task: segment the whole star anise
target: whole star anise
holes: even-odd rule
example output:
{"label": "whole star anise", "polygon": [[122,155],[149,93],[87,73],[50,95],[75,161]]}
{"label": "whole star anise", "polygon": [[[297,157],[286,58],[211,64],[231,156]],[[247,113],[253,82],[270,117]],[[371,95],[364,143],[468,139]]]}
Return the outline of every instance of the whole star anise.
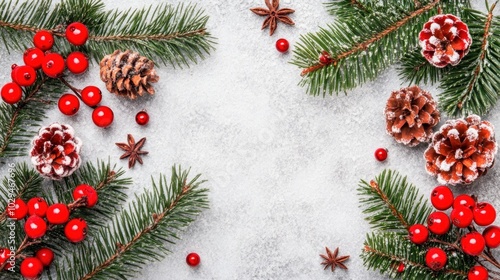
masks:
{"label": "whole star anise", "polygon": [[261,16],[266,16],[261,29],[265,29],[268,25],[270,28],[270,36],[275,32],[277,26],[277,22],[280,21],[286,24],[293,25],[295,24],[292,19],[290,19],[287,15],[294,13],[295,11],[292,9],[287,8],[279,9],[279,0],[265,0],[265,4],[269,8],[267,9],[259,7],[250,9],[254,13]]}
{"label": "whole star anise", "polygon": [[342,263],[346,261],[351,257],[349,256],[342,256],[338,257],[339,248],[336,248],[332,255],[332,253],[327,246],[326,249],[327,255],[320,254],[320,255],[324,260],[321,264],[325,266],[324,269],[326,270],[330,265],[331,267],[332,272],[333,272],[337,266],[343,269],[348,269],[346,265]]}
{"label": "whole star anise", "polygon": [[145,137],[141,139],[136,143],[134,137],[130,134],[127,135],[128,144],[124,143],[115,143],[118,147],[125,151],[125,153],[119,158],[122,159],[129,157],[128,167],[133,168],[137,160],[140,164],[143,164],[143,159],[142,161],[141,155],[145,155],[149,153],[146,151],[141,151],[142,146],[145,144],[146,139]]}

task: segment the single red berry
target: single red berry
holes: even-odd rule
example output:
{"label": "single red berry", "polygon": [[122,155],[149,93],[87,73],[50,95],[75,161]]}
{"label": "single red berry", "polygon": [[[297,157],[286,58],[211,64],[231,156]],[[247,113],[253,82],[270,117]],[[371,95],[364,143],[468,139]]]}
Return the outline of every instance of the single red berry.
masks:
{"label": "single red berry", "polygon": [[114,114],[112,110],[109,107],[105,106],[100,106],[95,109],[94,110],[92,114],[92,119],[95,125],[99,127],[108,127],[112,123],[114,118]]}
{"label": "single red berry", "polygon": [[332,59],[330,55],[327,51],[322,51],[319,56],[319,62],[322,64],[327,65],[325,64],[330,64],[332,61]]}
{"label": "single red berry", "polygon": [[60,98],[58,102],[58,107],[62,114],[70,116],[73,115],[77,113],[80,107],[80,102],[78,98],[74,95],[70,94],[63,94]]}
{"label": "single red berry", "polygon": [[83,88],[81,92],[82,100],[85,104],[91,107],[97,106],[101,101],[102,99],[102,93],[100,89],[98,87],[94,86],[85,86],[87,87]]}
{"label": "single red berry", "polygon": [[460,206],[453,209],[450,215],[451,220],[453,224],[459,228],[465,228],[471,225],[471,224],[473,220],[473,214],[471,210],[467,207],[465,206]]}
{"label": "single red berry", "polygon": [[490,226],[484,230],[483,233],[483,238],[484,236],[486,246],[490,248],[496,248],[500,246],[500,227],[496,226]]}
{"label": "single red berry", "polygon": [[52,250],[48,248],[42,248],[38,250],[35,255],[40,261],[44,267],[49,267],[52,262],[54,258],[54,254]]}
{"label": "single red berry", "polygon": [[26,65],[21,65],[23,66],[15,66],[12,71],[11,76],[13,80],[13,82],[17,83],[20,86],[26,86],[24,87],[30,86],[34,84],[37,76],[34,68],[30,66]]}
{"label": "single red berry", "polygon": [[199,265],[200,261],[200,257],[197,253],[191,252],[193,253],[189,253],[186,258],[186,263],[190,266],[194,266],[192,267]]}
{"label": "single red berry", "polygon": [[49,53],[45,55],[45,56],[42,63],[42,69],[45,74],[49,77],[54,78],[58,78],[64,72],[65,66],[64,58],[59,54],[57,53]]}
{"label": "single red berry", "polygon": [[47,203],[43,198],[39,197],[34,197],[29,200],[27,204],[28,210],[29,215],[36,215],[42,218],[46,216],[46,212],[48,208],[48,204]]}
{"label": "single red berry", "polygon": [[89,64],[87,56],[81,52],[76,51],[69,54],[66,60],[67,67],[69,71],[75,74],[81,74],[85,72],[88,68]]}
{"label": "single red berry", "polygon": [[41,69],[44,56],[44,52],[40,49],[35,47],[34,48],[30,48],[25,51],[23,56],[23,60],[25,64],[32,67],[36,70]]}
{"label": "single red berry", "polygon": [[53,35],[50,32],[43,30],[36,32],[33,38],[33,42],[36,48],[37,48],[43,51],[46,51],[51,49],[54,43],[54,39]]}
{"label": "single red berry", "polygon": [[465,253],[472,256],[476,256],[480,255],[483,251],[485,247],[485,241],[483,237],[480,233],[476,232],[471,232],[464,235],[461,239],[461,247],[464,253]]}
{"label": "single red berry", "polygon": [[289,43],[287,39],[281,38],[276,41],[276,48],[279,52],[283,53],[287,52],[289,48]]}
{"label": "single red berry", "polygon": [[7,248],[0,248],[0,266],[6,262],[8,263],[4,266],[4,270],[6,270],[12,267],[13,266],[10,262],[9,260],[12,255],[13,257],[13,255],[12,251]]}
{"label": "single red berry", "polygon": [[431,269],[435,271],[438,271],[442,269],[446,265],[447,261],[447,256],[445,252],[442,249],[433,247],[435,248],[430,248],[427,252],[425,257],[426,265]]}
{"label": "single red berry", "polygon": [[84,240],[86,236],[88,227],[86,221],[80,218],[76,218],[71,220],[66,224],[66,225],[64,230],[66,238],[70,241],[74,243],[80,242]]}
{"label": "single red berry", "polygon": [[449,218],[447,214],[443,212],[434,212],[429,215],[429,216],[427,220],[428,228],[431,232],[437,235],[442,235],[448,232],[451,226],[451,223]]}
{"label": "single red berry", "polygon": [[461,205],[469,208],[472,210],[474,207],[476,203],[474,199],[470,196],[465,194],[461,194],[456,197],[453,204],[453,208],[455,208]]}
{"label": "single red berry", "polygon": [[9,203],[7,207],[7,214],[11,219],[18,220],[25,218],[28,213],[28,207],[25,202],[21,199],[20,198],[16,198],[13,204]]}
{"label": "single red berry", "polygon": [[135,119],[137,124],[142,125],[140,126],[146,125],[149,121],[149,114],[145,111],[141,111],[136,114],[136,118]]}
{"label": "single red berry", "polygon": [[412,225],[409,229],[409,238],[412,243],[419,245],[425,243],[427,240],[429,235],[429,231],[424,225],[420,224],[414,224],[416,225]]}
{"label": "single red berry", "polygon": [[387,159],[388,155],[388,150],[384,148],[378,148],[377,150],[376,148],[375,154],[374,152],[375,158],[379,161],[385,161]]}
{"label": "single red berry", "polygon": [[450,208],[453,204],[454,200],[454,196],[451,190],[446,186],[436,186],[431,193],[431,202],[434,207],[439,210],[446,210]]}
{"label": "single red berry", "polygon": [[481,202],[476,204],[473,209],[474,222],[478,225],[481,226],[487,226],[491,224],[495,221],[496,217],[496,211],[494,208],[491,204],[485,202]]}
{"label": "single red berry", "polygon": [[1,92],[1,96],[4,101],[5,102],[9,104],[14,104],[20,101],[22,97],[22,91],[21,87],[17,84],[13,82],[9,82],[11,83],[7,83],[2,87]]}
{"label": "single red berry", "polygon": [[405,267],[406,268],[404,263],[402,262],[398,265],[397,271],[398,273],[402,273],[405,271]]}
{"label": "single red berry", "polygon": [[26,257],[22,262],[20,266],[20,272],[23,277],[27,279],[38,279],[41,274],[43,271],[43,265],[41,261],[38,258],[34,257]]}
{"label": "single red berry", "polygon": [[25,224],[24,226],[24,230],[26,234],[29,238],[35,239],[43,237],[45,234],[47,229],[47,225],[44,219],[38,216],[34,215],[32,215],[27,219]]}
{"label": "single red berry", "polygon": [[487,280],[489,275],[487,270],[486,268],[482,266],[476,265],[469,270],[468,275],[468,280]]}
{"label": "single red berry", "polygon": [[78,22],[74,22],[67,26],[65,33],[66,38],[70,43],[74,45],[79,46],[83,45],[87,41],[89,34],[89,32],[87,28],[83,23]]}
{"label": "single red berry", "polygon": [[75,188],[73,192],[73,196],[74,200],[77,200],[83,197],[86,197],[86,206],[87,208],[91,208],[96,205],[96,204],[98,200],[98,195],[96,191],[92,186],[85,184],[80,184]]}
{"label": "single red berry", "polygon": [[46,215],[47,220],[50,224],[54,224],[57,225],[66,223],[68,221],[70,214],[69,210],[67,206],[67,205],[60,203],[55,203],[57,204],[50,205],[47,210]]}

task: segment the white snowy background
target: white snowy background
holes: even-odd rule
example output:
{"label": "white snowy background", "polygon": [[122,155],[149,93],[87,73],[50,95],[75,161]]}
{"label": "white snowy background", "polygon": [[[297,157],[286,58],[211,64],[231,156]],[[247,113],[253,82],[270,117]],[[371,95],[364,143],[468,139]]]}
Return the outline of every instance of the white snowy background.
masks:
{"label": "white snowy background", "polygon": [[[66,118],[55,107],[49,114],[46,124],[56,121],[71,124],[84,143],[83,160],[109,159],[126,169],[127,161],[118,159],[122,152],[114,143],[125,142],[128,132],[137,138],[148,137],[144,149],[151,153],[144,157],[144,163],[127,172],[135,181],[129,195],[150,187],[150,180],[162,173],[169,174],[173,163],[192,168],[192,175],[202,173],[210,192],[210,207],[186,231],[164,260],[147,265],[137,279],[385,279],[378,272],[368,271],[359,257],[366,234],[370,229],[361,212],[356,190],[360,179],[370,180],[386,168],[399,170],[426,195],[439,183],[425,172],[423,154],[426,145],[410,148],[398,144],[385,133],[385,123],[382,112],[389,94],[402,86],[394,66],[383,72],[379,78],[343,95],[323,98],[307,96],[304,88],[299,87],[300,69],[290,64],[294,44],[303,33],[316,31],[335,19],[327,13],[322,1],[281,0],[281,6],[297,10],[291,17],[297,24],[292,27],[279,23],[275,35],[270,38],[268,30],[259,30],[264,19],[250,12],[249,8],[265,5],[263,0],[192,0],[210,16],[208,29],[217,40],[216,50],[203,61],[184,70],[161,65],[158,70],[160,81],[155,86],[157,94],[134,101],[120,99],[106,92],[102,103],[114,108],[115,123],[108,129],[99,129],[91,122],[91,110],[83,105],[76,116]],[[498,164],[485,176],[471,186],[453,188],[455,193],[473,193],[500,208]],[[340,255],[350,255],[349,270],[323,271],[319,254],[325,253],[325,245],[332,249],[340,246]],[[22,62],[22,53],[7,54],[5,47],[0,46],[0,82],[8,81],[10,73],[8,65]],[[164,2],[156,0],[130,1],[104,0],[107,8],[129,9]],[[106,90],[98,75],[98,66],[94,65],[87,74],[73,79],[76,86],[96,85]],[[134,123],[135,113],[146,108],[152,120],[145,128]],[[274,45],[278,38],[287,38],[292,45],[287,55],[277,52]],[[201,266],[192,269],[185,262],[186,254],[195,251],[201,256]],[[379,146],[389,149],[389,159],[382,163],[375,160],[373,153]],[[485,118],[500,129],[500,114],[497,106]],[[472,0],[474,7],[485,11],[484,1]],[[433,87],[423,86],[436,96],[440,91]],[[174,4],[186,1],[170,0]]]}

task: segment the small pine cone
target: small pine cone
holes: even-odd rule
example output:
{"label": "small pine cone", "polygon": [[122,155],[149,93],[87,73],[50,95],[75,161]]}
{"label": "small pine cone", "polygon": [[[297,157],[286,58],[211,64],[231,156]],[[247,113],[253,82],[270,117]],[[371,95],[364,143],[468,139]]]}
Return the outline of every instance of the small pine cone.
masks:
{"label": "small pine cone", "polygon": [[82,144],[80,139],[74,136],[74,130],[71,126],[62,124],[55,123],[46,127],[42,127],[37,135],[32,142],[32,148],[30,152],[31,160],[38,172],[43,176],[54,180],[58,180],[64,177],[71,175],[75,170],[79,168],[81,162],[79,154]]}
{"label": "small pine cone", "polygon": [[142,96],[147,92],[152,95],[156,92],[151,84],[152,83],[158,82],[159,78],[154,68],[154,62],[136,52],[128,50],[124,52],[117,50],[112,54],[107,55],[100,61],[100,76],[102,81],[106,83],[106,87],[109,92],[114,93],[119,96],[125,96],[131,99],[135,99],[137,95]]}
{"label": "small pine cone", "polygon": [[433,65],[439,68],[443,68],[449,64],[453,66],[457,65],[461,60],[469,51],[472,41],[467,25],[454,15],[448,14],[445,15],[442,14],[431,17],[425,25],[419,35],[419,43],[422,48],[422,55]]}
{"label": "small pine cone", "polygon": [[424,157],[426,160],[426,169],[429,174],[436,176],[439,182],[443,184],[470,184],[479,177],[487,172],[487,170],[493,166],[497,149],[497,144],[495,140],[494,129],[493,125],[487,121],[481,121],[480,117],[476,115],[471,115],[465,119],[449,120],[434,134],[432,142],[425,152]]}
{"label": "small pine cone", "polygon": [[393,92],[387,102],[384,112],[386,120],[386,130],[389,135],[393,136],[398,143],[402,143],[411,147],[415,146],[423,142],[429,142],[432,136],[434,126],[438,124],[440,120],[440,113],[437,108],[437,104],[430,93],[417,86],[405,88]]}

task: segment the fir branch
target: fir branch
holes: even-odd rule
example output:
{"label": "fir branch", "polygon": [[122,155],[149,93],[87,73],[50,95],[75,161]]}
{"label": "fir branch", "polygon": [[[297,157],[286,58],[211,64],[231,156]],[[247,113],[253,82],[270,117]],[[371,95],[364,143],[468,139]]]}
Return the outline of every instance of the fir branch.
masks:
{"label": "fir branch", "polygon": [[428,84],[434,84],[441,80],[442,77],[448,73],[451,67],[449,66],[442,68],[438,68],[430,64],[423,56],[420,49],[414,49],[416,50],[408,52],[401,60],[401,63],[398,67],[399,77],[408,82],[409,85],[419,84],[423,83]]}

